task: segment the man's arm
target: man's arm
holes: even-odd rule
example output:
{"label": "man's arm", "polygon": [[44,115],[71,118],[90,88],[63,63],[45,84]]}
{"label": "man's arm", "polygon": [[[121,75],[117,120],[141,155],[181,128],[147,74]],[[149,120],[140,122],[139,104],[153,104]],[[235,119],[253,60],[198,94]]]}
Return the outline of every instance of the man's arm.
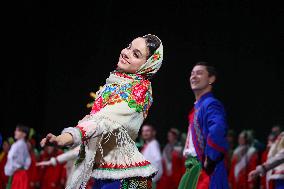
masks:
{"label": "man's arm", "polygon": [[227,142],[226,138],[227,130],[227,124],[225,118],[225,114],[224,109],[221,103],[217,101],[212,101],[208,106],[206,111],[207,115],[208,136],[206,140],[207,144],[205,150],[205,154],[213,161],[217,161],[223,157],[227,152],[228,145]]}

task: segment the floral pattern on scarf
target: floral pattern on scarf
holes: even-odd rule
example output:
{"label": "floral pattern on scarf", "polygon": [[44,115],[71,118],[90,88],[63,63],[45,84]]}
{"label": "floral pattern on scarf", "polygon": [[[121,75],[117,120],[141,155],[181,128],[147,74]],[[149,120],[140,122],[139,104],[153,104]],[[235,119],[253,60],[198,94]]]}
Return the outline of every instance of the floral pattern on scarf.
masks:
{"label": "floral pattern on scarf", "polygon": [[122,77],[133,80],[132,82],[120,85],[121,84],[116,83],[110,84],[105,87],[100,94],[100,96],[95,100],[91,113],[95,113],[99,111],[107,105],[111,105],[122,102],[123,101],[127,102],[129,107],[135,109],[138,113],[143,112],[144,117],[146,117],[148,113],[148,111],[153,101],[152,96],[150,81],[144,79],[140,76],[136,74],[128,74],[116,72],[115,73],[117,76]]}

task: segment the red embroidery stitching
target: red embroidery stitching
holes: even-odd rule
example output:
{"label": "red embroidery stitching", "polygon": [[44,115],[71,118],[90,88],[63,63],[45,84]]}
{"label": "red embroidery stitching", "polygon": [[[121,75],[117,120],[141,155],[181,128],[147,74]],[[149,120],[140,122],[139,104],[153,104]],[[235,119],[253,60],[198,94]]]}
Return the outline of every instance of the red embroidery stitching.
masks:
{"label": "red embroidery stitching", "polygon": [[129,168],[138,167],[142,167],[150,164],[150,162],[149,162],[145,160],[145,161],[132,164],[128,165],[116,164],[109,163],[111,164],[104,163],[106,164],[102,164],[97,168],[110,169],[122,169]]}

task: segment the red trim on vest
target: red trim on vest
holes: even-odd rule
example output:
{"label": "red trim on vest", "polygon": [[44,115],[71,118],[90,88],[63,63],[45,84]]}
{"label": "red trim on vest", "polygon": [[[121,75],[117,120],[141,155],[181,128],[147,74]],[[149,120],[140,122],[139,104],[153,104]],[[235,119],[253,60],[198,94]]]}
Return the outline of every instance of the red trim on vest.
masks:
{"label": "red trim on vest", "polygon": [[207,140],[207,144],[210,145],[210,146],[218,151],[224,153],[222,154],[226,154],[226,149],[220,146],[219,146],[212,141],[210,137],[208,137]]}
{"label": "red trim on vest", "polygon": [[111,164],[113,163],[107,164],[108,163],[103,164],[96,168],[109,169],[122,169],[129,168],[138,167],[142,167],[150,164],[150,162],[149,162],[145,160],[145,161],[132,164],[128,165],[116,164]]}
{"label": "red trim on vest", "polygon": [[78,126],[75,127],[78,128],[80,131],[82,135],[82,142],[86,137],[86,131],[82,128],[84,127],[82,127],[78,125]]}

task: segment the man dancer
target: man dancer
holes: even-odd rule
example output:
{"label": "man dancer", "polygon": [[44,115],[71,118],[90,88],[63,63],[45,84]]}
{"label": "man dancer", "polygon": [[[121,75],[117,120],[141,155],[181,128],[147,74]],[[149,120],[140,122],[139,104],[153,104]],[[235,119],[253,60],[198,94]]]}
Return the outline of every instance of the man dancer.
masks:
{"label": "man dancer", "polygon": [[214,67],[208,66],[206,62],[199,62],[193,67],[190,78],[190,84],[196,99],[194,106],[189,115],[189,125],[187,138],[184,150],[184,155],[187,159],[185,163],[186,171],[181,180],[179,185],[179,189],[184,189],[182,188],[191,189],[199,188],[206,189],[204,188],[217,189],[227,189],[228,187],[227,173],[224,162],[224,157],[227,152],[228,146],[226,139],[227,130],[227,126],[225,118],[225,111],[221,102],[216,99],[211,92],[213,87],[212,86],[216,79],[216,72]]}

